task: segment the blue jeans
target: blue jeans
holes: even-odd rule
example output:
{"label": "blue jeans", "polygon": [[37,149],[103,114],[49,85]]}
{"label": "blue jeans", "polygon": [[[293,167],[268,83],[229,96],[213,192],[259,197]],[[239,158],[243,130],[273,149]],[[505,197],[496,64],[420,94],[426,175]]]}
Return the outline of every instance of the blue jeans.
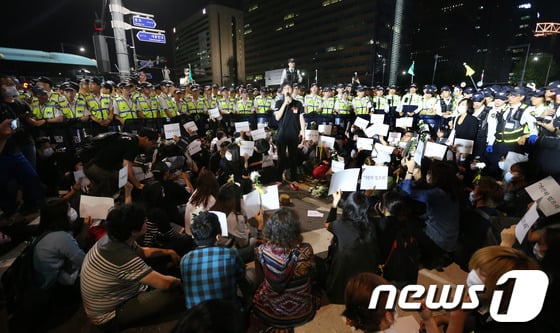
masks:
{"label": "blue jeans", "polygon": [[23,191],[23,195],[24,203],[33,206],[38,206],[45,202],[45,197],[38,174],[29,161],[21,152],[11,154],[6,154],[0,155],[0,190],[0,208],[8,216],[16,212],[18,207],[17,198],[17,191],[20,186]]}

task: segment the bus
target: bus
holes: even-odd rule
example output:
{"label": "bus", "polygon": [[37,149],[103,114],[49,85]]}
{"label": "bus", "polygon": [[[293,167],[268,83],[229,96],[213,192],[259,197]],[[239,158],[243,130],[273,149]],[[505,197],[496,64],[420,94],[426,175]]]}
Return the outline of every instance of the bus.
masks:
{"label": "bus", "polygon": [[35,78],[42,76],[47,76],[57,84],[68,80],[77,81],[84,78],[90,78],[99,75],[97,64],[95,60],[79,55],[67,53],[51,52],[47,52],[36,50],[0,47],[0,73],[14,76],[23,82],[28,82]]}

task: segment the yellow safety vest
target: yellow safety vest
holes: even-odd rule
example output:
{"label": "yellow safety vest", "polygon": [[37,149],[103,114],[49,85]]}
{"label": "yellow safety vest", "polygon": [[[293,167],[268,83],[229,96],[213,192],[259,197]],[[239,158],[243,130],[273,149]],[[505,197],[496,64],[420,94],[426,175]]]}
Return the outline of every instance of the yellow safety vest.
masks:
{"label": "yellow safety vest", "polygon": [[332,114],[334,110],[335,104],[335,98],[333,97],[327,97],[329,98],[323,99],[322,108],[322,114]]}
{"label": "yellow safety vest", "polygon": [[80,98],[76,98],[74,102],[74,108],[73,110],[68,101],[64,107],[62,107],[62,112],[65,118],[69,119],[80,118],[84,116],[85,111],[86,107],[86,103],[84,99]]}
{"label": "yellow safety vest", "polygon": [[145,95],[142,95],[137,98],[138,107],[139,105],[140,109],[140,110],[145,117],[151,119],[160,118],[160,107],[158,102],[156,98],[152,97],[151,96],[147,98]]}
{"label": "yellow safety vest", "polygon": [[341,99],[339,100],[338,101],[339,105],[339,109],[338,110],[339,114],[347,114],[350,112],[351,108],[351,103],[350,101],[346,101],[342,99]]}
{"label": "yellow safety vest", "polygon": [[117,106],[119,110],[119,117],[124,121],[128,120],[129,119],[137,119],[136,107],[135,106],[134,101],[131,100],[131,104],[130,104],[122,97],[120,97],[116,99]]}
{"label": "yellow safety vest", "polygon": [[56,103],[55,105],[55,103],[51,101],[47,101],[47,103],[43,105],[37,104],[32,107],[32,112],[34,116],[38,119],[51,119],[55,118]]}
{"label": "yellow safety vest", "polygon": [[[499,115],[500,117],[496,130],[496,142],[505,143],[516,143],[520,137],[530,132],[527,124],[521,125],[520,121],[523,113],[528,106],[526,104],[522,104],[513,115],[508,115],[508,119],[503,119],[503,115]],[[505,129],[508,122],[513,124],[512,128]],[[506,108],[506,113],[508,110]]]}
{"label": "yellow safety vest", "polygon": [[110,106],[112,102],[110,95],[101,95],[99,102],[97,100],[93,95],[88,95],[86,98],[86,102],[90,110],[90,113],[98,119],[103,120],[107,120],[109,116],[109,112]]}
{"label": "yellow safety vest", "polygon": [[321,98],[317,95],[307,95],[306,97],[305,95],[305,100],[304,104],[307,108],[308,113],[315,112],[319,110],[321,103]]}
{"label": "yellow safety vest", "polygon": [[223,99],[219,101],[219,108],[221,112],[226,113],[230,113],[234,111],[235,102],[232,99],[226,100]]}
{"label": "yellow safety vest", "polygon": [[192,100],[187,101],[187,109],[189,114],[203,114],[204,112],[205,105],[205,101],[201,99],[199,99],[195,102],[196,101]]}
{"label": "yellow safety vest", "polygon": [[364,115],[369,113],[368,106],[371,106],[370,102],[368,98],[368,97],[363,96],[365,97],[359,98],[357,97],[353,100],[355,113],[360,115]]}
{"label": "yellow safety vest", "polygon": [[256,106],[257,110],[257,113],[261,114],[265,114],[267,111],[271,109],[271,107],[272,99],[268,97],[258,96],[255,99]]}
{"label": "yellow safety vest", "polygon": [[245,114],[252,113],[252,108],[253,104],[251,100],[249,99],[245,100],[240,100],[236,102],[237,111],[241,114]]}

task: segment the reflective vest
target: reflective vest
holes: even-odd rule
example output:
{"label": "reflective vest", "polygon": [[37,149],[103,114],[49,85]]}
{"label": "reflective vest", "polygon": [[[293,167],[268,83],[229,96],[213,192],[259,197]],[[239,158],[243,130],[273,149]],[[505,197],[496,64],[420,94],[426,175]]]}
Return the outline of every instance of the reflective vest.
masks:
{"label": "reflective vest", "polygon": [[63,107],[62,108],[62,112],[65,118],[69,119],[80,118],[84,116],[85,111],[86,107],[86,103],[84,99],[80,98],[76,98],[73,104],[67,102],[65,106]]}
{"label": "reflective vest", "polygon": [[523,113],[528,106],[524,104],[522,104],[513,115],[508,108],[504,109],[504,113],[507,113],[507,118],[504,120],[503,113],[498,116],[499,118],[498,123],[496,127],[496,142],[507,143],[516,143],[519,138],[525,134],[529,133],[528,125],[521,125],[520,121]]}
{"label": "reflective vest", "polygon": [[147,97],[144,95],[142,95],[137,98],[137,104],[139,108],[139,109],[145,117],[150,119],[159,118],[160,116],[160,106],[156,98],[149,96],[151,97]]}
{"label": "reflective vest", "polygon": [[271,107],[272,99],[268,97],[258,96],[254,100],[257,111],[257,113],[261,114],[265,114]]}
{"label": "reflective vest", "polygon": [[437,98],[433,96],[427,99],[423,96],[422,95],[421,102],[421,107],[420,114],[433,115],[436,113],[436,105],[438,102]]}
{"label": "reflective vest", "polygon": [[333,97],[328,97],[327,99],[323,98],[322,105],[322,114],[333,114],[334,109],[335,105],[335,98]]}
{"label": "reflective vest", "polygon": [[51,102],[61,107],[63,106],[67,103],[66,98],[62,95],[56,92],[51,92],[49,96],[49,102]]}
{"label": "reflective vest", "polygon": [[232,99],[224,100],[226,99],[221,99],[218,104],[220,112],[225,114],[230,113],[232,113],[234,110],[235,103]]}
{"label": "reflective vest", "polygon": [[204,101],[207,109],[212,109],[216,108],[218,104],[217,105],[217,100],[215,96],[213,96],[209,99],[205,98],[202,98]]}
{"label": "reflective vest", "polygon": [[321,106],[321,98],[317,95],[307,95],[304,100],[304,104],[307,109],[308,113],[315,112],[317,112]]}
{"label": "reflective vest", "polygon": [[202,114],[204,113],[205,105],[205,101],[201,99],[199,99],[195,101],[191,99],[187,101],[186,106],[187,104],[187,109],[189,114]]}
{"label": "reflective vest", "polygon": [[368,114],[371,107],[371,105],[370,101],[368,97],[365,96],[360,98],[356,97],[353,101],[353,107],[355,111],[356,114],[363,115]]}
{"label": "reflective vest", "polygon": [[303,106],[304,104],[304,96],[299,95],[295,95],[294,94],[293,99],[298,101],[302,103]]}
{"label": "reflective vest", "polygon": [[349,114],[352,106],[351,102],[346,100],[340,99],[335,103],[337,103],[338,109],[339,114]]}
{"label": "reflective vest", "polygon": [[117,97],[116,102],[119,112],[119,117],[124,121],[130,119],[137,119],[138,117],[137,118],[136,108],[133,101],[131,99],[131,104],[126,100],[122,97]]}
{"label": "reflective vest", "polygon": [[109,116],[109,111],[112,101],[110,96],[102,94],[100,97],[99,101],[91,94],[86,97],[86,102],[89,108],[92,115],[98,119],[103,120],[107,120]]}
{"label": "reflective vest", "polygon": [[[169,110],[171,114],[171,117],[176,117],[178,114],[178,108],[176,103],[174,99],[171,97],[167,95],[162,95],[162,98],[165,104],[167,110]],[[162,116],[167,118],[167,114],[163,114],[162,112]]]}
{"label": "reflective vest", "polygon": [[55,118],[56,105],[53,101],[48,101],[46,104],[42,105],[38,104],[33,106],[32,108],[32,112],[34,116],[38,119],[51,119]]}
{"label": "reflective vest", "polygon": [[389,106],[389,110],[391,111],[395,111],[397,106],[400,104],[401,99],[399,95],[386,95],[385,98]]}
{"label": "reflective vest", "polygon": [[176,104],[178,114],[182,115],[183,114],[187,114],[187,106],[185,101],[184,100],[180,100],[179,102],[175,100],[175,106]]}
{"label": "reflective vest", "polygon": [[237,101],[236,106],[236,110],[241,114],[247,114],[252,113],[252,108],[253,104],[251,100],[247,99],[248,100],[241,100]]}
{"label": "reflective vest", "polygon": [[286,78],[284,82],[282,83],[288,83],[292,85],[299,82],[298,71],[298,70],[294,68],[292,72],[290,68],[287,68],[285,69],[286,73]]}

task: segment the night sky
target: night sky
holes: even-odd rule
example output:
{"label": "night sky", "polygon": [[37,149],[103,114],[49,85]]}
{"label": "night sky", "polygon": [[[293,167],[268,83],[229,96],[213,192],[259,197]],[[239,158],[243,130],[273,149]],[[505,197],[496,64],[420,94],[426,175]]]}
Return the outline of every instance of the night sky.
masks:
{"label": "night sky", "polygon": [[[94,57],[92,41],[93,27],[96,12],[99,17],[105,0],[87,0],[19,1],[10,1],[10,6],[4,8],[2,36],[0,46],[60,52],[63,44],[65,52],[79,54],[79,46],[85,46],[87,57]],[[209,3],[218,3],[240,8],[242,0],[201,1],[203,0],[123,0],[123,5],[130,10],[154,14],[158,29],[166,29],[168,42],[166,46],[135,41],[139,56],[145,54],[148,58],[157,55],[169,56],[171,48],[170,44],[171,28],[188,16],[201,9]],[[107,7],[105,20],[106,24],[106,30],[103,34],[112,36],[112,30],[110,26],[110,14]]]}

